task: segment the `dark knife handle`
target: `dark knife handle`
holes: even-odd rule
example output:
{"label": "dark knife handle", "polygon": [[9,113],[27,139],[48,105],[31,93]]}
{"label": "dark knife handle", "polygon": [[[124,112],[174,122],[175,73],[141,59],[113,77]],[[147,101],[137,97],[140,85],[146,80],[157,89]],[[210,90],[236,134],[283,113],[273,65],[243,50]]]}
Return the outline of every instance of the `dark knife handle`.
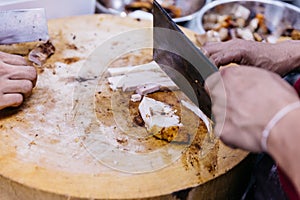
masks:
{"label": "dark knife handle", "polygon": [[292,85],[297,92],[300,97],[300,72],[298,71],[294,71],[296,72],[292,72],[288,74],[284,77],[284,81],[285,80],[291,85]]}

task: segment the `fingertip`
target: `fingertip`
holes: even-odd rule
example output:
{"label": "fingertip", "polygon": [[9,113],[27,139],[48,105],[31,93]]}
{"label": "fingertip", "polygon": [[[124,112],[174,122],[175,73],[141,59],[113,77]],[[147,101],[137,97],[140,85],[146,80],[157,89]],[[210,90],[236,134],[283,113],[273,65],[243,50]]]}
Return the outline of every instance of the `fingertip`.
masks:
{"label": "fingertip", "polygon": [[15,94],[7,94],[3,95],[3,102],[4,102],[0,107],[2,109],[9,107],[17,107],[21,105],[23,103],[24,99],[23,95],[18,93],[13,93]]}
{"label": "fingertip", "polygon": [[22,81],[24,82],[23,85],[23,92],[22,92],[25,98],[26,98],[31,95],[32,91],[32,90],[34,86],[32,82],[33,81],[26,80]]}
{"label": "fingertip", "polygon": [[15,97],[15,101],[13,105],[12,103],[12,107],[18,107],[23,103],[24,99],[23,95],[19,94]]}

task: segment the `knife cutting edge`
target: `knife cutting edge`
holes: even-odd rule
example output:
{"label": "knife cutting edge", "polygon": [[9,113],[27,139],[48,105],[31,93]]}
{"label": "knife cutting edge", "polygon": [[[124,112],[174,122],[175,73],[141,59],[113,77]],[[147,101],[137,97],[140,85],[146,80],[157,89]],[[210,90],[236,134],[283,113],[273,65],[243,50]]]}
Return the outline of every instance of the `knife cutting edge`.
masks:
{"label": "knife cutting edge", "polygon": [[0,11],[0,18],[1,22],[0,29],[0,44],[10,44],[26,42],[39,41],[45,41],[49,39],[47,21],[44,8],[36,8],[34,9],[28,9],[12,10]]}
{"label": "knife cutting edge", "polygon": [[211,100],[204,88],[204,83],[206,78],[213,73],[218,71],[218,68],[213,64],[208,59],[185,35],[162,7],[154,0],[153,3],[153,27],[153,58],[165,72],[187,96],[192,102],[196,105],[209,117],[211,117]]}

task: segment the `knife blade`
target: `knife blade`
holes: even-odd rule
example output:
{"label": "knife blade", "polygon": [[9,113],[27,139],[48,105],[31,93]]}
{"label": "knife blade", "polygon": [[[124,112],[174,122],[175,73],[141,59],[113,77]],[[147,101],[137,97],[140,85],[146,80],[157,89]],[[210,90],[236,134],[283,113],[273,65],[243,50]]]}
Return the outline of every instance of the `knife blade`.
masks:
{"label": "knife blade", "polygon": [[187,96],[192,102],[196,105],[209,117],[211,117],[211,101],[209,96],[204,89],[204,82],[207,77],[219,69],[212,63],[209,60],[185,35],[162,7],[154,0],[153,5],[153,59]]}
{"label": "knife blade", "polygon": [[47,21],[45,13],[45,9],[41,8],[36,8],[34,9],[24,9],[14,10],[0,11],[0,19],[1,23],[0,28],[0,44],[10,44],[26,42],[39,41],[45,41],[49,39]]}

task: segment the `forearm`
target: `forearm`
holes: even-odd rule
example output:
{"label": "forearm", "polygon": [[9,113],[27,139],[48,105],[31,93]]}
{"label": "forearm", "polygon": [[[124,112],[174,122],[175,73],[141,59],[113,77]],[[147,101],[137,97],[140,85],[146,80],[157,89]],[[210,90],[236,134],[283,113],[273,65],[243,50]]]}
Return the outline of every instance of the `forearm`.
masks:
{"label": "forearm", "polygon": [[288,40],[274,45],[278,46],[276,48],[282,52],[282,53],[278,55],[276,55],[280,57],[275,59],[279,60],[277,62],[278,66],[284,66],[284,68],[282,74],[283,75],[292,71],[295,69],[300,67],[300,50],[299,52],[300,46],[300,41],[292,40]]}
{"label": "forearm", "polygon": [[300,126],[299,122],[300,116],[300,108],[289,113],[276,124],[273,128],[270,134],[268,141],[268,146],[269,152],[274,159],[291,180],[295,186],[300,195],[300,171],[299,173],[300,165]]}
{"label": "forearm", "polygon": [[295,69],[300,67],[300,41],[294,40],[289,40],[281,42],[274,44],[259,42],[250,41],[238,39],[234,39],[226,42],[216,43],[209,43],[202,47],[205,51],[207,56],[218,66],[223,66],[232,63],[236,63],[242,65],[250,66],[254,66],[268,70],[276,73],[283,76]]}

